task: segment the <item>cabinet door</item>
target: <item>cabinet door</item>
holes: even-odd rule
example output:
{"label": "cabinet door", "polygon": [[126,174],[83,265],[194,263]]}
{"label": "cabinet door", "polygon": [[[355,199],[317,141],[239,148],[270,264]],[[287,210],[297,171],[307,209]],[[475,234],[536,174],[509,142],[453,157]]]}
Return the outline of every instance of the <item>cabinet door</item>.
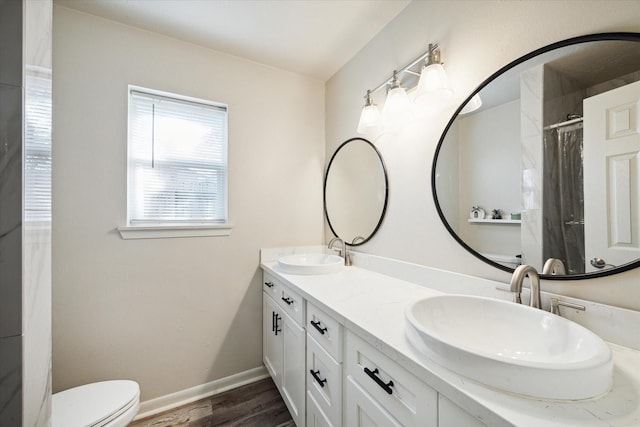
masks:
{"label": "cabinet door", "polygon": [[283,357],[283,338],[282,325],[283,321],[277,303],[265,293],[263,293],[263,361],[268,371],[277,387],[281,386],[282,367]]}
{"label": "cabinet door", "polygon": [[306,422],[306,427],[334,427],[328,418],[320,408],[311,393],[307,392]]}
{"label": "cabinet door", "polygon": [[363,390],[351,376],[347,376],[345,393],[346,393],[345,405],[344,409],[345,413],[345,425],[351,427],[402,427],[402,425],[398,422]]}
{"label": "cabinet door", "polygon": [[305,330],[301,327],[289,316],[282,311],[282,335],[283,343],[281,392],[294,421],[299,426],[305,426],[305,380],[306,376],[305,367]]}

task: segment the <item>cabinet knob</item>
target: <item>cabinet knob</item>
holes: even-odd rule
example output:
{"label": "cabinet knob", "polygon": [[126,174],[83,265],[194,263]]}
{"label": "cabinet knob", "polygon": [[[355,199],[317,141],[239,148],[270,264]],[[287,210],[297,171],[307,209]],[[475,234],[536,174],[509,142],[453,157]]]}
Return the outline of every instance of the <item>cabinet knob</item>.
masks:
{"label": "cabinet knob", "polygon": [[271,282],[264,282],[264,283],[267,287],[271,288],[275,285]]}
{"label": "cabinet knob", "polygon": [[281,299],[286,303],[289,305],[293,304],[294,300],[288,297],[282,297]]}

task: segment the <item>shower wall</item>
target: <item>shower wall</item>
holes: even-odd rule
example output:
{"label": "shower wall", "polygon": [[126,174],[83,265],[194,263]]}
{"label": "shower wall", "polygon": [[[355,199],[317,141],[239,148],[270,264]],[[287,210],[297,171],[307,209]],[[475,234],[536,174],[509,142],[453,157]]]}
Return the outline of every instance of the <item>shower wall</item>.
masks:
{"label": "shower wall", "polygon": [[543,163],[542,154],[543,92],[543,66],[536,66],[521,73],[520,90],[520,101],[521,127],[520,131],[521,151],[521,172],[522,216],[521,233],[522,263],[538,266],[543,266],[542,253],[542,167]]}
{"label": "shower wall", "polygon": [[[51,225],[50,204],[39,202],[50,197],[50,188],[45,184],[50,171],[43,170],[41,166],[29,168],[30,158],[38,157],[50,167],[51,151],[51,40],[52,0],[28,1],[0,1],[0,132],[3,144],[0,150],[0,426],[50,426],[51,400]],[[37,204],[39,213],[36,219],[31,208]]]}
{"label": "shower wall", "polygon": [[543,126],[547,126],[567,120],[567,114],[583,114],[582,100],[586,97],[586,88],[578,82],[558,72],[546,64],[543,70],[544,91],[543,96]]}

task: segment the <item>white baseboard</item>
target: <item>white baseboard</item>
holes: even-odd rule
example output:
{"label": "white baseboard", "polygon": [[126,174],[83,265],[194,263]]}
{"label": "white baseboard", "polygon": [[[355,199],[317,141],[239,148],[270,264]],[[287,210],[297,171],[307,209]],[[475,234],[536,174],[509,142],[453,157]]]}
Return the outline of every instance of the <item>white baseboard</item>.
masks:
{"label": "white baseboard", "polygon": [[173,393],[140,403],[140,409],[134,420],[145,418],[207,397],[267,378],[269,374],[264,366],[260,366],[252,369],[207,383]]}

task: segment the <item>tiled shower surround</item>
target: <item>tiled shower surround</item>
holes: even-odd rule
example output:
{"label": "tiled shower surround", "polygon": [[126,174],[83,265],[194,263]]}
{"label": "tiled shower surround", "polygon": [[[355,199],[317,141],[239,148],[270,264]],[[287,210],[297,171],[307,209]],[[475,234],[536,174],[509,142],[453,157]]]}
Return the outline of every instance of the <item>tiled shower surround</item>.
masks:
{"label": "tiled shower surround", "polygon": [[[50,89],[51,71],[51,31],[52,3],[48,0],[35,2],[18,0],[0,0],[0,289],[0,426],[46,426],[50,423],[51,369],[51,223],[50,206],[35,221],[26,211],[24,202],[33,194],[30,172],[26,166],[25,154],[35,147],[42,155],[51,157],[51,136],[50,115],[39,116],[38,125],[44,124],[35,135],[25,117],[31,110],[33,97],[28,96],[35,79]],[[38,103],[50,106],[51,91],[39,94]]]}

